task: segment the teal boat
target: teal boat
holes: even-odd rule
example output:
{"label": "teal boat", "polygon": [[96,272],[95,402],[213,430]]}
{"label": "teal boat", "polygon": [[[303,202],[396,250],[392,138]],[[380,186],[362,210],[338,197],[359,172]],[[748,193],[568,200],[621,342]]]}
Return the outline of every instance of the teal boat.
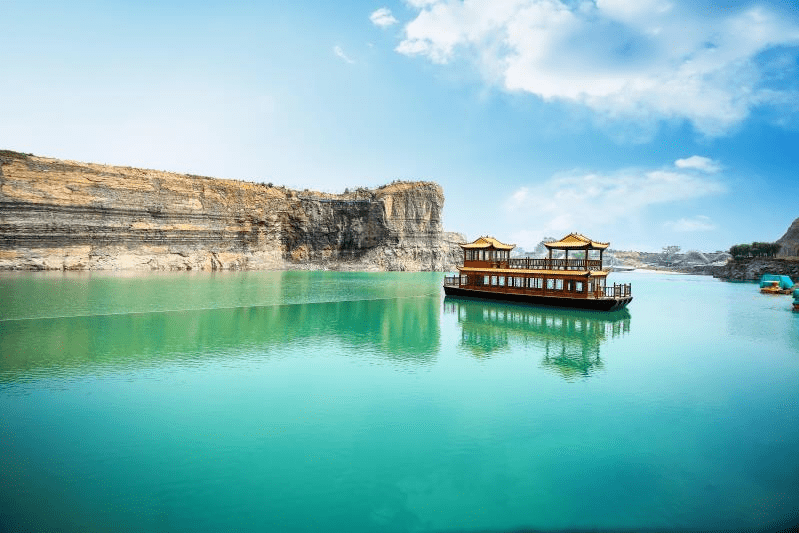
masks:
{"label": "teal boat", "polygon": [[791,294],[794,286],[794,283],[788,275],[765,274],[761,277],[760,284],[760,290],[762,293],[773,294]]}
{"label": "teal boat", "polygon": [[793,310],[795,311],[799,311],[799,288],[798,288],[793,291],[793,298],[794,296],[793,305]]}

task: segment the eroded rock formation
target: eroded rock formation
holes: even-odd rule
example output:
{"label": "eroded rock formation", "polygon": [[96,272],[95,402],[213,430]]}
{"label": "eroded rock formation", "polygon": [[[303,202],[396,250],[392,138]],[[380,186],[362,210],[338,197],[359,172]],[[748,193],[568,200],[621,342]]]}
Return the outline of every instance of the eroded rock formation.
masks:
{"label": "eroded rock formation", "polygon": [[384,270],[450,270],[459,258],[458,235],[443,232],[441,218],[444,199],[441,187],[431,182],[398,182],[373,190],[363,189],[340,195],[294,190],[260,184],[141,169],[65,161],[0,150],[0,269],[47,270],[194,270],[316,268]]}
{"label": "eroded rock formation", "polygon": [[781,246],[778,257],[799,257],[799,217],[793,221],[793,222],[784,235],[775,242]]}

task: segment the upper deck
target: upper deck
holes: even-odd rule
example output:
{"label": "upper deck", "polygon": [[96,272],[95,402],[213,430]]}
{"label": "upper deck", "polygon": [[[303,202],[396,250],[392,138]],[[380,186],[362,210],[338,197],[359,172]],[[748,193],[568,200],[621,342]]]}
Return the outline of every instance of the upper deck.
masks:
{"label": "upper deck", "polygon": [[599,259],[566,259],[536,258],[509,258],[504,260],[464,260],[463,267],[469,268],[490,269],[512,269],[535,270],[560,271],[603,271],[603,262]]}
{"label": "upper deck", "polygon": [[[503,243],[491,237],[481,237],[471,243],[461,245],[464,251],[463,267],[478,269],[518,269],[536,271],[562,271],[597,272],[603,271],[603,252],[610,244],[594,241],[578,233],[571,233],[559,241],[544,243],[548,250],[548,258],[510,258],[510,252],[516,245]],[[552,258],[552,250],[562,250],[565,254],[565,258]],[[581,256],[569,258],[569,252],[575,252]]]}

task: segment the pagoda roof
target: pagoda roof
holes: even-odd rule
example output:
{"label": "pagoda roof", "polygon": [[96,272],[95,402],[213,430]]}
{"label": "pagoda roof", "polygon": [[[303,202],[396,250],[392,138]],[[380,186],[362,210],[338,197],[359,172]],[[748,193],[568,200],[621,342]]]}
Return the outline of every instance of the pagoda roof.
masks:
{"label": "pagoda roof", "polygon": [[505,244],[492,237],[487,236],[483,236],[470,243],[464,244],[460,244],[461,247],[465,249],[482,249],[493,248],[501,250],[510,250],[514,248],[516,244]]}
{"label": "pagoda roof", "polygon": [[545,243],[543,244],[549,249],[598,249],[603,250],[609,247],[609,243],[595,241],[579,233],[571,233],[557,241]]}

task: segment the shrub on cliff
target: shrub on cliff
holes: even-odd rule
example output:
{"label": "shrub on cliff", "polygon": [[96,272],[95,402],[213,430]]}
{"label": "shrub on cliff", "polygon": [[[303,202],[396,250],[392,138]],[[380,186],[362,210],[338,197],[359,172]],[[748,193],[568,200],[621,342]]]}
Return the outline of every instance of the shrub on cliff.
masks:
{"label": "shrub on cliff", "polygon": [[774,257],[779,251],[781,247],[778,243],[754,242],[751,244],[738,244],[731,247],[729,252],[734,258],[759,257]]}

